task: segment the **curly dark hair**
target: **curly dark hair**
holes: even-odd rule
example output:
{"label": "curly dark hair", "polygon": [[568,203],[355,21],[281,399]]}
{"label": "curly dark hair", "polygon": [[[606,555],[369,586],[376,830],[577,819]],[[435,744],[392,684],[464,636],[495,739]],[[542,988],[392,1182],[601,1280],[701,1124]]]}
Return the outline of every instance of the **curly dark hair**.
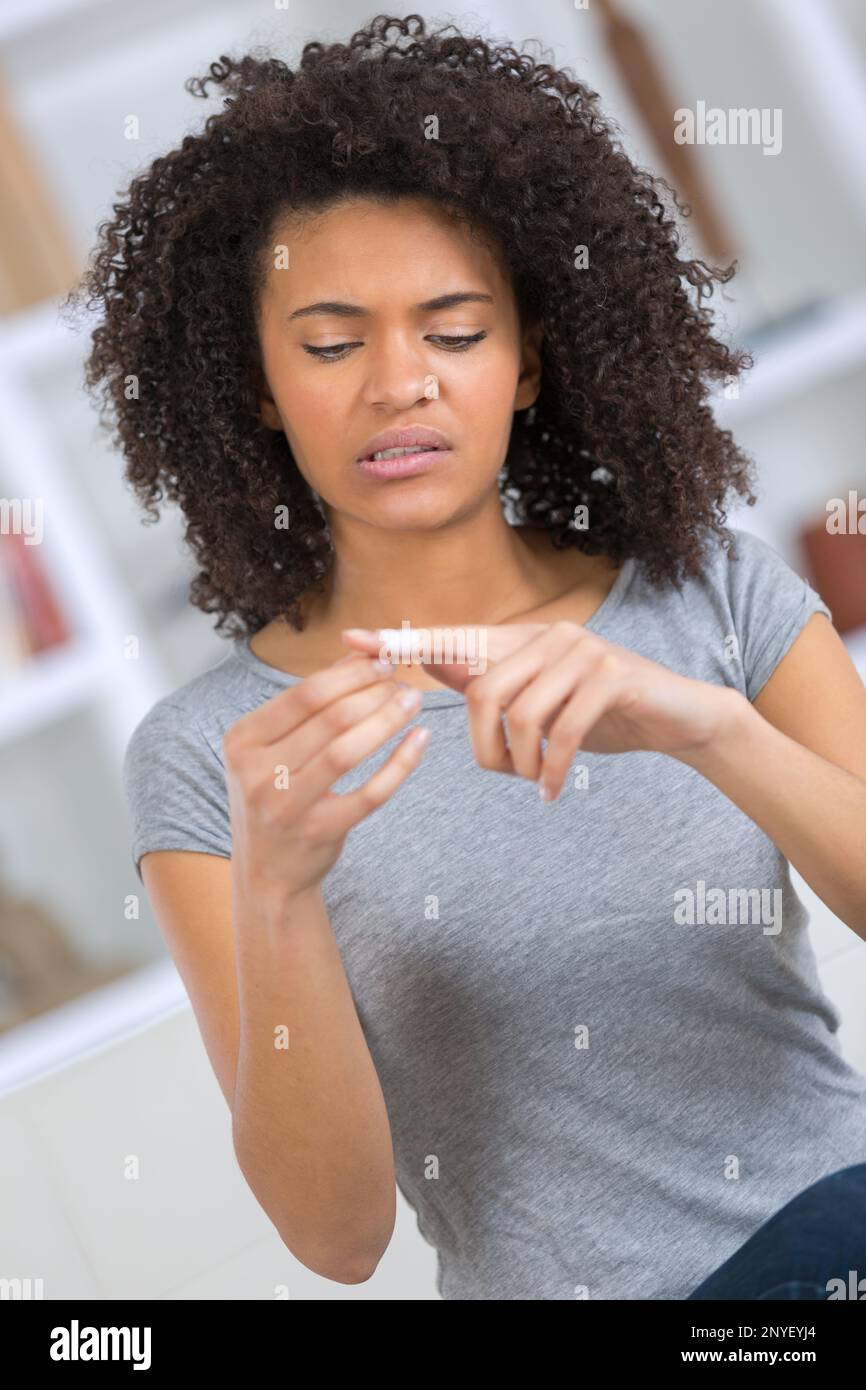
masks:
{"label": "curly dark hair", "polygon": [[[660,185],[687,216],[667,182],[633,165],[596,107],[598,96],[570,72],[447,26],[428,33],[420,15],[378,16],[344,43],[307,42],[296,70],[270,55],[223,56],[184,89],[205,98],[212,83],[224,91],[223,109],[131,181],[111,220],[102,223],[88,267],[68,302],[102,306],[85,372],[85,386],[113,416],[113,439],[126,457],[126,477],[153,522],[165,496],[183,509],[186,539],[201,567],[189,590],[192,604],[220,615],[215,628],[247,636],[278,615],[302,629],[301,596],[321,586],[334,554],[322,505],[296,466],[287,439],[261,422],[258,403],[263,377],[255,311],[274,231],[285,213],[325,210],[344,197],[433,198],[472,228],[495,237],[512,279],[521,325],[540,321],[543,329],[541,392],[532,408],[516,412],[499,486],[517,522],[547,528],[555,547],[641,560],[655,585],[698,573],[709,531],[733,547],[723,503],[731,487],[753,504],[751,461],[714,422],[706,380],[734,379],[754,362],[710,335],[712,312],[699,301],[735,273],[678,258],[677,223],[665,212]],[[573,271],[574,244],[588,247],[589,273]],[[431,111],[441,119],[439,139],[426,140],[423,126]],[[275,528],[275,507],[290,507],[291,531]],[[591,528],[573,528],[575,507],[588,505]],[[698,291],[693,305],[683,280]]]}

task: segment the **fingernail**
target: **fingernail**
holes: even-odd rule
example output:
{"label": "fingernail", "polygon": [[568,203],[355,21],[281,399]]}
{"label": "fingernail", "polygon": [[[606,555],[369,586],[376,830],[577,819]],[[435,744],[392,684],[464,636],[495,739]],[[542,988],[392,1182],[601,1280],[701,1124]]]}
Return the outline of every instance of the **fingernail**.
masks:
{"label": "fingernail", "polygon": [[551,798],[551,790],[545,783],[539,783],[538,790],[538,794],[542,801],[549,801]]}
{"label": "fingernail", "polygon": [[374,636],[374,633],[370,630],[358,628],[349,628],[342,630],[342,635],[345,636],[360,638],[368,638]]}

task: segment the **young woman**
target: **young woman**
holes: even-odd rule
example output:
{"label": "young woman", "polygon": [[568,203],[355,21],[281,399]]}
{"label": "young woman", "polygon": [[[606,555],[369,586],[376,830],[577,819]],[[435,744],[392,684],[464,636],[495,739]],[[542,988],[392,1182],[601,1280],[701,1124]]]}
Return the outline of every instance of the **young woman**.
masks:
{"label": "young woman", "polygon": [[[723,526],[731,490],[753,502],[748,460],[714,421],[706,391],[751,363],[716,340],[683,282],[706,294],[731,275],[682,259],[654,178],[627,161],[587,89],[569,75],[483,40],[380,16],[345,44],[307,44],[297,70],[271,58],[221,58],[191,90],[222,87],[225,107],[136,179],[104,228],[85,285],[104,310],[88,365],[88,385],[102,384],[136,493],[152,515],[164,495],[180,503],[200,569],[190,596],[232,639],[224,660],[158,702],[133,733],[124,770],[136,866],[187,988],[232,1118],[236,1157],[257,1199],[299,1261],[347,1284],[369,1279],[392,1237],[397,1184],[438,1252],[438,1289],[445,1299],[829,1297],[833,1278],[866,1266],[866,1079],[843,1060],[787,861],[856,934],[866,939],[866,693],[819,596],[758,538]],[[372,663],[396,628],[428,639],[426,661]],[[820,1209],[822,1240],[802,1235]]]}

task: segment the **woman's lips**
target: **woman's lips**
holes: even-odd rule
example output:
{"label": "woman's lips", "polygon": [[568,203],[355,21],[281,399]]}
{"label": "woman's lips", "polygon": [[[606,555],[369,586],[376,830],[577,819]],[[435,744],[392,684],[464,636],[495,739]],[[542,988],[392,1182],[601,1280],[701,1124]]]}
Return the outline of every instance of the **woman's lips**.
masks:
{"label": "woman's lips", "polygon": [[366,459],[359,461],[357,465],[362,473],[369,477],[379,480],[385,480],[408,477],[428,471],[436,462],[452,457],[452,449],[427,449],[414,453],[407,453],[400,456],[382,460]]}

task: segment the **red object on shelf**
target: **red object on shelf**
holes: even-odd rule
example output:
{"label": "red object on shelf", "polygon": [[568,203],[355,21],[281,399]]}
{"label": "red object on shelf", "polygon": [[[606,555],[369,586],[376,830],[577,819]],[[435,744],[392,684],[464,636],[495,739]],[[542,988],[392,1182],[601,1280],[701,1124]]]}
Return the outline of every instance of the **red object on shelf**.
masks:
{"label": "red object on shelf", "polygon": [[17,595],[31,652],[37,653],[67,642],[71,635],[70,628],[46,578],[41,563],[35,553],[35,547],[26,544],[24,536],[15,532],[4,534],[0,556]]}
{"label": "red object on shelf", "polygon": [[847,531],[832,532],[827,530],[827,517],[825,516],[800,534],[801,545],[806,557],[812,584],[830,608],[837,631],[842,635],[866,626],[866,536],[850,526]]}

